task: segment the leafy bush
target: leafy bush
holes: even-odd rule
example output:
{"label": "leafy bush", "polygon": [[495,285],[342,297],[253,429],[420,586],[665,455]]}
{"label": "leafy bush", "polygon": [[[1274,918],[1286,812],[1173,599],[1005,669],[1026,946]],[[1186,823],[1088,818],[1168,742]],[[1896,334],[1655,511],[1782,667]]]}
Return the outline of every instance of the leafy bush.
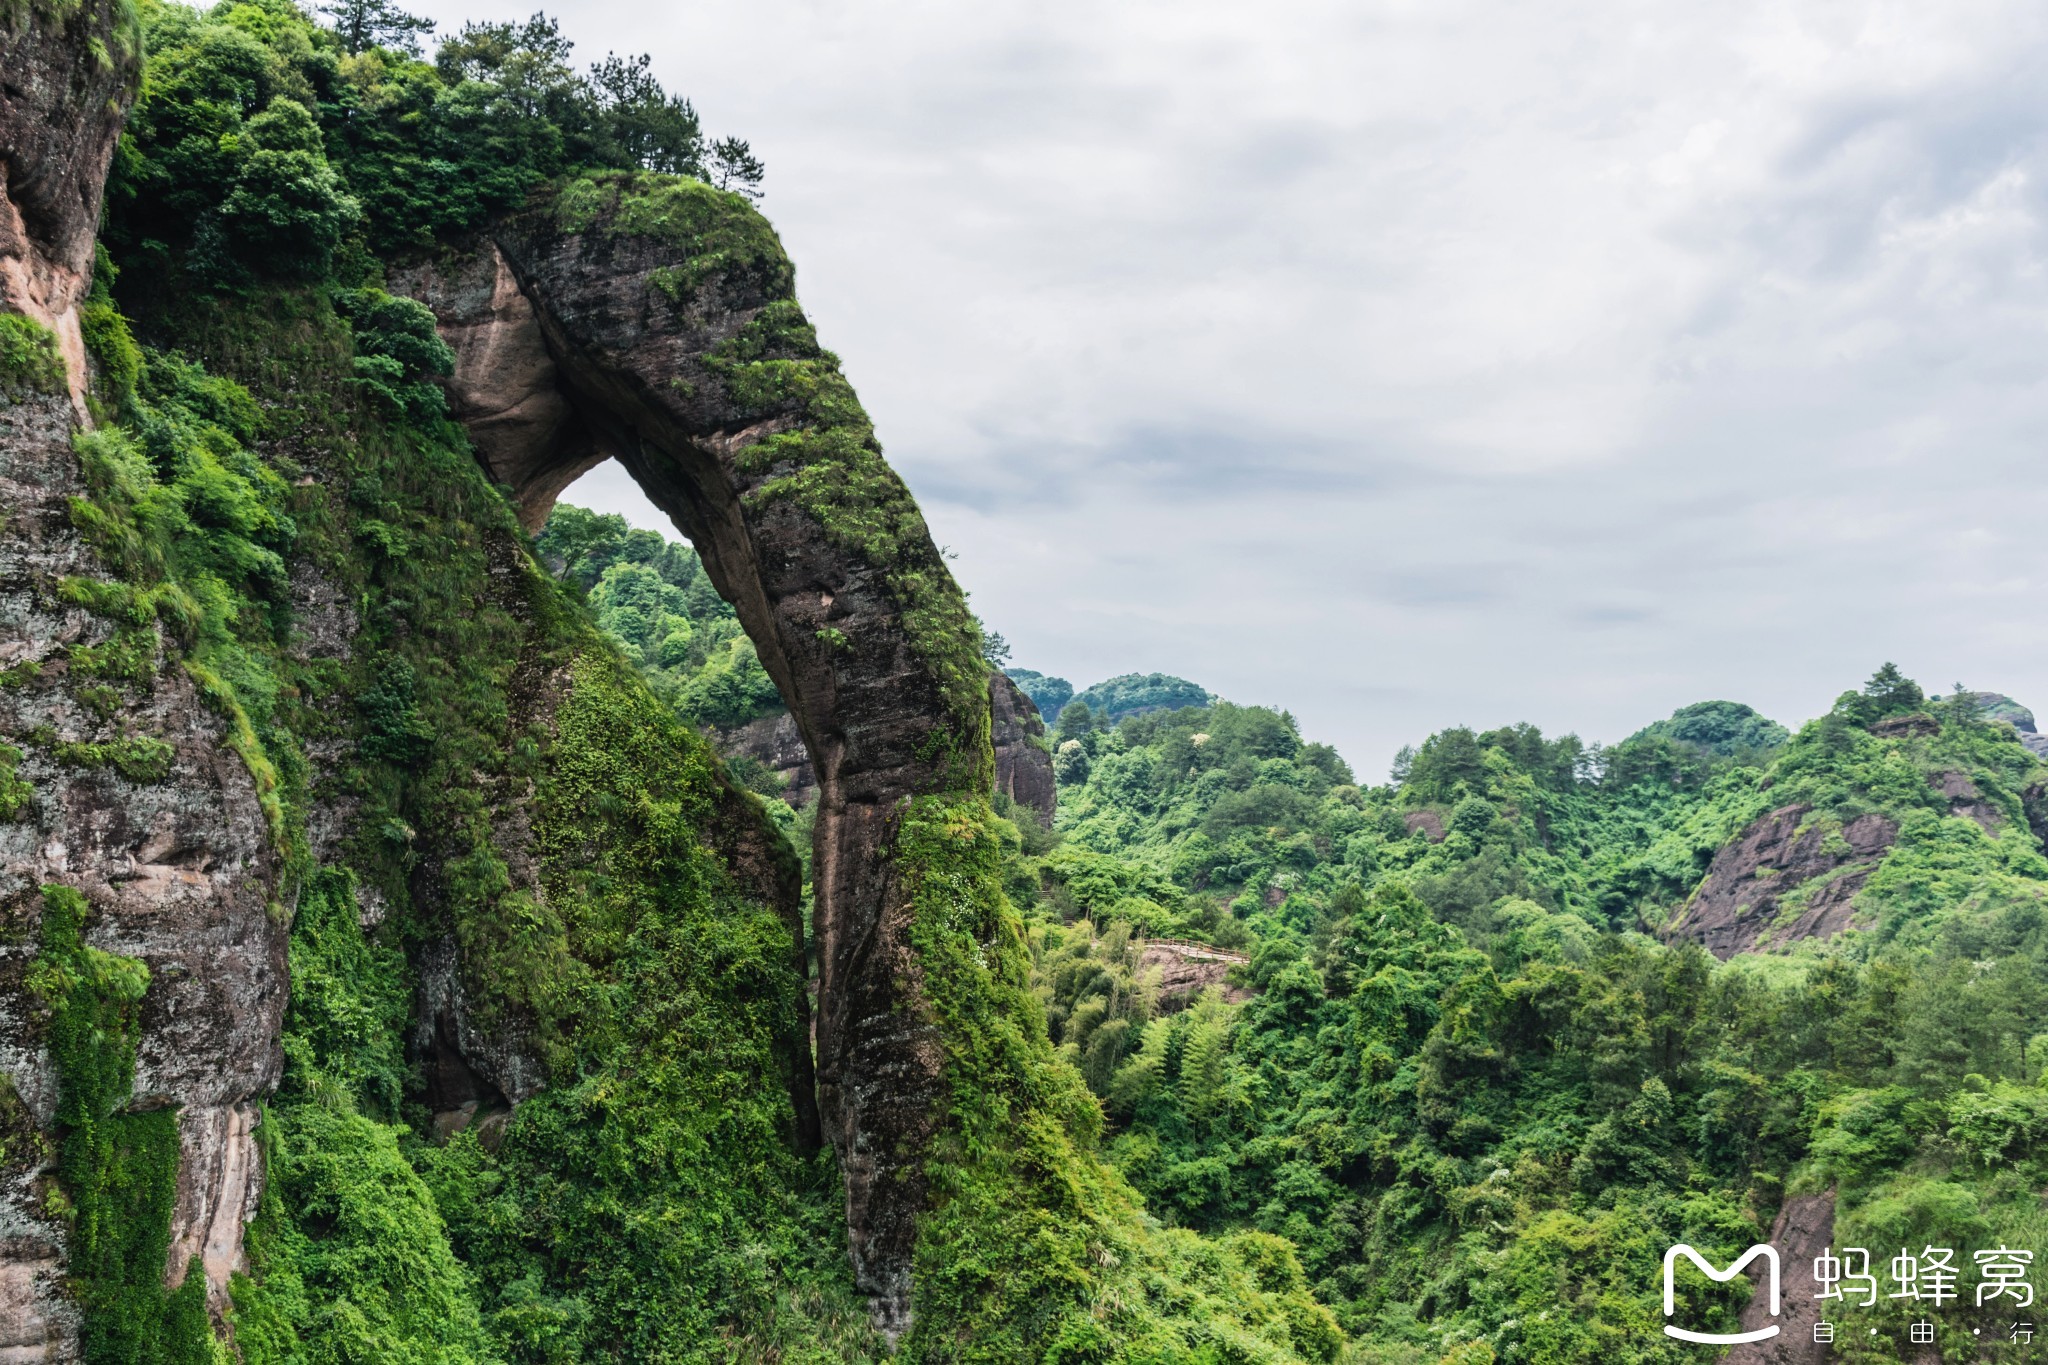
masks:
{"label": "leafy bush", "polygon": [[335,299],[337,311],[349,322],[356,344],[355,373],[362,384],[395,414],[416,422],[428,422],[446,414],[445,398],[433,378],[453,374],[454,352],[440,339],[432,312],[420,302],[371,289],[338,292]]}
{"label": "leafy bush", "polygon": [[33,320],[19,314],[0,313],[0,387],[39,393],[63,392],[66,380],[65,368],[55,334]]}

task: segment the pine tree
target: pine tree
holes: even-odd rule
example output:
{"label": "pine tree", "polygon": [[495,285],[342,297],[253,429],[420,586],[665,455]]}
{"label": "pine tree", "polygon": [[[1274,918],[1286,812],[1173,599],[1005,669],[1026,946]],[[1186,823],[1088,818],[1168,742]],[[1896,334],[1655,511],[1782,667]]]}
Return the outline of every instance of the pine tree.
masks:
{"label": "pine tree", "polygon": [[320,7],[320,12],[333,20],[334,29],[348,54],[358,54],[372,47],[384,47],[415,56],[421,52],[420,35],[431,32],[436,25],[433,20],[412,15],[401,10],[390,0],[334,0]]}

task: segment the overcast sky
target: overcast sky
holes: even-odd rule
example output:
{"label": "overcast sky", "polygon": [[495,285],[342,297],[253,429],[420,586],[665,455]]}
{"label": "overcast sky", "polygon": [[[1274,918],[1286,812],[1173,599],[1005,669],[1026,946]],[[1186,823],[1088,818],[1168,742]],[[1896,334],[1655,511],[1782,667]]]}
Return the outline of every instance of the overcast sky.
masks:
{"label": "overcast sky", "polygon": [[[800,300],[848,371],[981,615],[1015,645],[1015,662],[1086,684],[1123,671],[1176,672],[1237,701],[1284,706],[1377,781],[1396,747],[1447,725],[1521,721],[1609,742],[1689,701],[1727,696],[1796,724],[1891,658],[1936,691],[1959,679],[2048,709],[2048,633],[2038,621],[2048,518],[2048,226],[2048,8],[2020,0],[1428,3],[726,0],[670,6],[582,0],[556,10],[581,59],[642,50],[716,133],[746,136],[769,166],[764,205],[797,261]],[[567,496],[650,522],[657,514],[602,470]],[[441,20],[524,17],[531,4],[437,3],[417,7]]]}

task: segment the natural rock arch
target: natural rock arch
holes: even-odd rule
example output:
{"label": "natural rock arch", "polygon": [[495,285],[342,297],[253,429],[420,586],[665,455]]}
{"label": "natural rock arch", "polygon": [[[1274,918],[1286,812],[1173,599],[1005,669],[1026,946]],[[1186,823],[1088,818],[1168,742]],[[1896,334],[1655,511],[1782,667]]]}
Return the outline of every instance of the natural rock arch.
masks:
{"label": "natural rock arch", "polygon": [[393,275],[391,286],[427,302],[458,356],[449,397],[487,466],[535,530],[567,484],[604,458],[615,457],[696,546],[715,586],[730,602],[790,708],[817,771],[820,807],[814,830],[814,922],[819,961],[817,1059],[820,1111],[843,1168],[855,1276],[886,1328],[907,1326],[917,1218],[927,1202],[925,1156],[945,1112],[943,1048],[925,992],[896,845],[897,822],[912,798],[949,792],[984,801],[991,787],[990,706],[978,628],[903,483],[883,461],[866,415],[793,301],[793,271],[768,225],[736,196],[676,178],[610,176],[572,181],[543,204],[497,224],[471,247]]}

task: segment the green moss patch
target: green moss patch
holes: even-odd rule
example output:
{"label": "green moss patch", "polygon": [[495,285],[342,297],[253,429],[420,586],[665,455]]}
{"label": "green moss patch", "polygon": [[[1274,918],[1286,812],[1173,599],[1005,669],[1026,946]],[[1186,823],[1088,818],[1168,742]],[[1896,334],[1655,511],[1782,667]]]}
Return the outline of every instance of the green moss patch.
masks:
{"label": "green moss patch", "polygon": [[25,316],[17,314],[0,314],[0,387],[19,393],[55,394],[64,392],[67,386],[65,368],[57,338],[48,328]]}
{"label": "green moss patch", "polygon": [[177,1118],[172,1109],[128,1112],[138,1036],[136,1009],[150,981],[143,963],[94,949],[82,940],[89,905],[75,889],[45,886],[40,950],[30,967],[26,986],[46,1012],[47,1046],[59,1080],[57,1119],[61,1132],[56,1209],[69,1225],[70,1276],[83,1310],[82,1346],[87,1365],[215,1365],[215,1349],[205,1307],[205,1278],[195,1259],[178,1291],[165,1292],[163,1278],[176,1195],[178,1155]]}

